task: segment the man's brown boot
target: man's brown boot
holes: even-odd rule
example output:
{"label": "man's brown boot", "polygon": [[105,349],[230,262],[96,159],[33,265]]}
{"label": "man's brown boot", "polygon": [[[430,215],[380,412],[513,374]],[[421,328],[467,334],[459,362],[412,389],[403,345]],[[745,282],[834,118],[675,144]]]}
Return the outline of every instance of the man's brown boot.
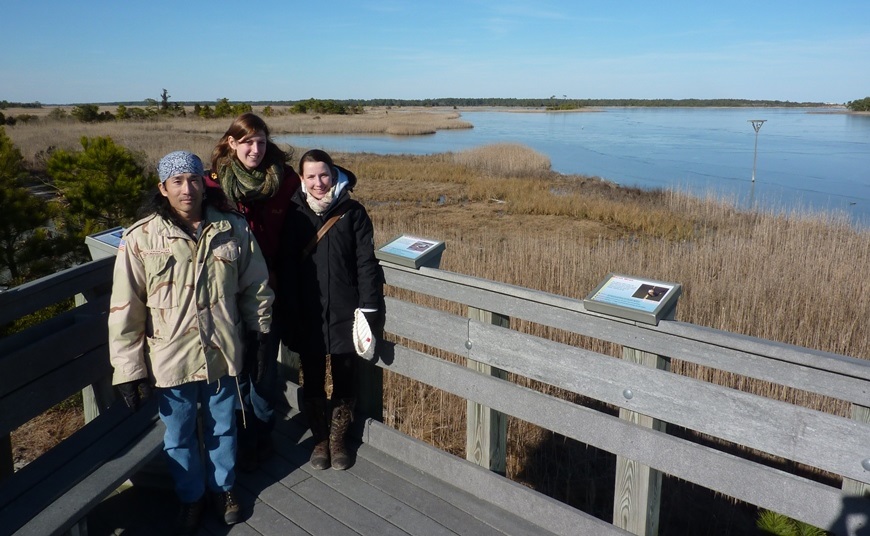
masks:
{"label": "man's brown boot", "polygon": [[182,503],[175,525],[173,532],[173,536],[191,536],[197,532],[200,524],[205,505],[205,499],[202,498],[197,501],[190,503]]}
{"label": "man's brown boot", "polygon": [[218,518],[227,525],[233,525],[239,522],[240,518],[240,510],[239,505],[232,490],[213,494],[214,504]]}

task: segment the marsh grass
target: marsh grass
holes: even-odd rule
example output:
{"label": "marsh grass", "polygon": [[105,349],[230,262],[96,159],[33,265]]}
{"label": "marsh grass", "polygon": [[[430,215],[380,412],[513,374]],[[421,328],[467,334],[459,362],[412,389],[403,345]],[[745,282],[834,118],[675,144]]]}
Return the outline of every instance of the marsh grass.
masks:
{"label": "marsh grass", "polygon": [[[354,195],[365,204],[374,222],[377,245],[403,233],[443,239],[447,247],[440,265],[443,269],[581,299],[611,272],[682,283],[683,291],[676,313],[679,321],[865,359],[870,355],[870,286],[865,282],[870,253],[870,231],[852,226],[844,216],[823,213],[749,212],[712,197],[698,198],[679,191],[646,191],[620,187],[592,177],[559,175],[550,171],[547,159],[525,147],[500,145],[460,153],[425,156],[385,156],[365,154],[335,154],[336,162],[353,170],[360,179]],[[508,476],[608,520],[612,493],[612,456],[515,419],[509,419]],[[44,124],[18,125],[6,131],[38,172],[38,156],[49,146],[78,146],[79,136],[108,135],[154,162],[164,153],[184,146],[207,158],[229,121],[179,120],[167,123],[118,125]],[[384,421],[390,425],[460,456],[464,455],[465,400],[388,372],[385,379]],[[674,360],[673,372],[842,416],[850,415],[849,403]],[[616,357],[622,353],[619,346],[513,319],[513,329]],[[468,314],[465,306],[388,288],[389,294],[459,315]],[[597,405],[594,401],[511,375],[510,380],[580,404]],[[267,120],[275,133],[288,131],[282,117]],[[462,363],[461,357],[421,347],[440,358]]]}
{"label": "marsh grass", "polygon": [[501,176],[514,176],[526,178],[549,172],[551,164],[550,159],[546,156],[520,144],[501,143],[471,149],[453,154],[453,161],[479,173],[490,173]]}

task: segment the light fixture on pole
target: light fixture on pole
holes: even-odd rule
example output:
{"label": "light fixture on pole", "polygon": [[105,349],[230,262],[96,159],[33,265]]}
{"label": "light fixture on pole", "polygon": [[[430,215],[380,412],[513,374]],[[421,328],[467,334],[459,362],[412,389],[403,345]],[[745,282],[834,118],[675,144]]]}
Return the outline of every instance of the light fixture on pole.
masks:
{"label": "light fixture on pole", "polygon": [[755,144],[753,165],[752,174],[752,182],[755,183],[755,176],[757,157],[757,147],[758,133],[763,124],[767,120],[748,120],[752,125],[755,131]]}

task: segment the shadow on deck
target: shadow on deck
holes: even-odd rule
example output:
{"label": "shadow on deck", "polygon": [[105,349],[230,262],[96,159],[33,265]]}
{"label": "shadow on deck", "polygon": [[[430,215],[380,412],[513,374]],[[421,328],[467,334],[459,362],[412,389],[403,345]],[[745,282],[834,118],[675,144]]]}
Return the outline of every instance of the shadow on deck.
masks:
{"label": "shadow on deck", "polygon": [[[278,421],[274,434],[276,453],[257,472],[238,474],[236,488],[241,505],[243,522],[232,527],[222,525],[211,510],[207,510],[200,535],[406,535],[544,535],[553,533],[521,517],[522,512],[510,512],[393,457],[367,442],[359,443],[354,464],[348,471],[316,470],[307,465],[312,441],[301,415],[292,409]],[[126,487],[106,499],[88,515],[88,536],[169,534],[179,506],[168,479],[162,482]],[[472,464],[459,459],[447,460],[450,456],[373,423],[366,426],[378,426],[380,435],[393,436],[385,441],[407,443],[406,447],[421,452],[430,464],[438,457],[445,457],[440,463],[468,465],[467,479],[483,477]],[[613,526],[602,522],[602,532],[614,530]]]}

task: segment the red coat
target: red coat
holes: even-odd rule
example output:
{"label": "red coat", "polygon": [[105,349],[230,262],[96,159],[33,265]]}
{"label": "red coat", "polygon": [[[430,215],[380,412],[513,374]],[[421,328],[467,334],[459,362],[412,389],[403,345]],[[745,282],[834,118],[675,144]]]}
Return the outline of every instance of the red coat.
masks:
{"label": "red coat", "polygon": [[[273,196],[267,199],[244,204],[240,202],[237,206],[238,211],[243,214],[256,239],[266,261],[271,276],[274,272],[276,266],[280,242],[287,215],[291,208],[293,195],[300,186],[300,179],[294,170],[288,165],[284,165],[284,178],[278,192]],[[220,188],[220,184],[211,177],[211,173],[206,172],[205,186]],[[274,283],[274,277],[270,277],[270,282]]]}

